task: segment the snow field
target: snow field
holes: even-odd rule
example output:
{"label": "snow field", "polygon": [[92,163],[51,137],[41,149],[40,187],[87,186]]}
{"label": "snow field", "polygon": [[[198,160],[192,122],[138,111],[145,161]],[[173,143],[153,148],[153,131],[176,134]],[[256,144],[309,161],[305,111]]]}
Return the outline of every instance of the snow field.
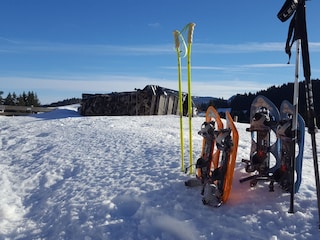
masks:
{"label": "snow field", "polygon": [[[295,214],[288,214],[289,194],[284,192],[275,183],[275,192],[268,192],[268,183],[261,183],[251,189],[248,182],[240,184],[238,179],[248,176],[240,159],[249,157],[250,149],[250,133],[245,131],[247,124],[236,123],[240,135],[237,159],[232,191],[228,202],[220,208],[211,208],[202,204],[199,188],[186,188],[183,182],[192,176],[180,172],[180,151],[179,116],[80,117],[72,106],[49,113],[26,117],[0,117],[0,194],[0,239],[235,239],[319,239],[317,207],[310,136],[306,134],[302,185],[295,199]],[[197,133],[204,119],[198,117],[193,119],[193,147],[194,163],[200,154],[202,139]],[[184,118],[185,157],[187,166],[189,161],[188,144],[188,119]]]}

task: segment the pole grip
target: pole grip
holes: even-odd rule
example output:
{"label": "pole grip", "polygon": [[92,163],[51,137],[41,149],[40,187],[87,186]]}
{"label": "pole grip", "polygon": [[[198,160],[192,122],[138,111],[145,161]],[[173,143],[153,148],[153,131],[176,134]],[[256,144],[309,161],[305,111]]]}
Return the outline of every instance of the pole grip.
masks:
{"label": "pole grip", "polygon": [[193,39],[193,35],[195,24],[196,23],[189,23],[188,39],[188,44],[192,44]]}
{"label": "pole grip", "polygon": [[178,30],[177,30],[173,31],[173,32],[175,44],[175,48],[178,49],[180,48],[179,34],[180,34]]}
{"label": "pole grip", "polygon": [[298,3],[298,0],[286,0],[284,4],[278,13],[277,16],[278,17],[280,21],[284,22],[288,20],[295,11],[297,7]]}

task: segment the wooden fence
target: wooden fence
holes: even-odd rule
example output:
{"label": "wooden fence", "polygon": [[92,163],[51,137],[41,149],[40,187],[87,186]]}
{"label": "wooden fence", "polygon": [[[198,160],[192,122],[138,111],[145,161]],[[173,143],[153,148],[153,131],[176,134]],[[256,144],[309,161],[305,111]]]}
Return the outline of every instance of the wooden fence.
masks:
{"label": "wooden fence", "polygon": [[34,114],[42,112],[49,112],[54,110],[57,108],[51,107],[43,107],[25,106],[20,106],[4,105],[0,105],[0,115],[9,116],[17,116]]}

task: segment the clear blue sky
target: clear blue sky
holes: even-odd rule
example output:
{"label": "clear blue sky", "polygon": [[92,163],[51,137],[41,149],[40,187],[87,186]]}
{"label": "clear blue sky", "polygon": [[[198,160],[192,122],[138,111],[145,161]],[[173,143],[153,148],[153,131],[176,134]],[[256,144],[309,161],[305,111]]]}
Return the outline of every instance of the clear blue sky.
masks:
{"label": "clear blue sky", "polygon": [[[178,90],[177,73],[177,61],[173,38],[173,30],[180,30],[189,22],[195,23],[191,62],[192,68],[192,94],[199,96],[210,96],[228,98],[237,93],[253,92],[275,85],[281,85],[294,80],[295,55],[294,51],[290,64],[286,65],[288,58],[284,51],[289,22],[281,23],[276,16],[285,0],[262,1],[252,0],[239,1],[231,0],[218,1],[214,0],[41,0],[2,0],[0,4],[0,90],[4,91],[3,98],[10,92],[35,91],[43,104],[74,97],[81,97],[81,93],[107,93],[115,91],[131,91],[135,88],[142,88],[148,84],[154,84]],[[307,23],[312,73],[312,79],[320,77],[320,2],[316,0],[307,1]],[[187,91],[187,60],[182,58],[184,83],[183,90]],[[304,79],[301,72],[300,79]]]}

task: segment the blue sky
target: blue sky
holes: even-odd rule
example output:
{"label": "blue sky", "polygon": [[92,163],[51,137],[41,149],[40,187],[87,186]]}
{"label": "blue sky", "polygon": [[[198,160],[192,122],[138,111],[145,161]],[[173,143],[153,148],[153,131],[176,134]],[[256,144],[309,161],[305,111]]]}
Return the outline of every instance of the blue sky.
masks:
{"label": "blue sky", "polygon": [[[172,32],[183,28],[187,24],[194,21],[195,25],[191,60],[192,72],[192,95],[228,98],[237,93],[255,92],[273,85],[281,85],[294,80],[295,52],[288,66],[288,58],[284,51],[289,22],[281,23],[276,16],[285,0],[262,1],[250,0],[241,1],[229,0],[218,1],[211,0],[80,0],[3,0],[0,4],[0,90],[4,91],[3,97],[9,92],[35,91],[43,104],[74,97],[81,97],[81,93],[107,93],[117,91],[131,91],[135,88],[142,88],[148,84],[154,84],[178,90],[177,71],[177,61]],[[306,1],[307,9],[307,23],[312,73],[312,79],[320,78],[320,32],[319,27],[320,1]],[[183,72],[183,90],[187,92],[187,60],[182,58]],[[300,79],[304,79],[301,72]]]}

